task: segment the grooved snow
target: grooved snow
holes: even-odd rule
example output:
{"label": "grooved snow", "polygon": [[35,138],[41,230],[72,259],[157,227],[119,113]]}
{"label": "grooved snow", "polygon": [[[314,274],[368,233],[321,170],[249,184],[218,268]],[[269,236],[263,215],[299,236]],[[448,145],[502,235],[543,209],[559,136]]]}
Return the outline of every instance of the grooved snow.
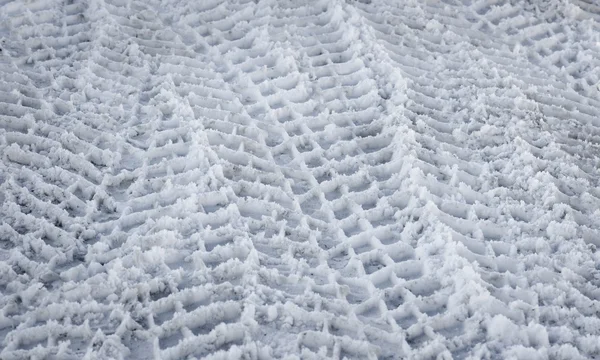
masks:
{"label": "grooved snow", "polygon": [[545,1],[461,0],[194,1],[160,0],[0,0],[0,359],[344,359],[598,359],[600,355],[600,203],[600,5],[593,0]]}

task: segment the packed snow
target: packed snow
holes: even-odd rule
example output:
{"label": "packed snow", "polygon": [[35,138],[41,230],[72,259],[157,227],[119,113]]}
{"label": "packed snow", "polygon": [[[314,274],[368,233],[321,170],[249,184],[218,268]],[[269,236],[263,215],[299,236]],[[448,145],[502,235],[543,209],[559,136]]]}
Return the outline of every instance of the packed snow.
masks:
{"label": "packed snow", "polygon": [[600,4],[592,0],[315,0],[0,0],[0,359],[600,359],[600,155]]}

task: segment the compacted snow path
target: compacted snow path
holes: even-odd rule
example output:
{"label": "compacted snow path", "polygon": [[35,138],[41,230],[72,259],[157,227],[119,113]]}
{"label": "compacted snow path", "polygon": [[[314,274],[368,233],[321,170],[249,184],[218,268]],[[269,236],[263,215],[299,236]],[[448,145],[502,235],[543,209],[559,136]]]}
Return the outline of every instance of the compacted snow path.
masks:
{"label": "compacted snow path", "polygon": [[188,1],[166,0],[0,0],[0,359],[266,359],[270,358],[399,359],[587,359],[600,357],[600,224],[600,10],[593,0],[547,1],[460,0]]}

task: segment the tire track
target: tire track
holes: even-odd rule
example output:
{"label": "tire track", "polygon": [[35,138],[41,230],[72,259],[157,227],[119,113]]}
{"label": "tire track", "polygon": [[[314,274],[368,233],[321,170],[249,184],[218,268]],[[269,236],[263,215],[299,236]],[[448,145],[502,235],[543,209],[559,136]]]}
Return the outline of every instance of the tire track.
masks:
{"label": "tire track", "polygon": [[195,4],[170,1],[105,0],[92,2],[66,1],[1,2],[0,9],[2,48],[0,59],[0,291],[0,356],[4,358],[281,358],[292,354],[304,358],[592,358],[598,354],[598,220],[598,124],[597,7],[588,2],[540,4],[482,0],[415,3],[372,1],[212,1]]}

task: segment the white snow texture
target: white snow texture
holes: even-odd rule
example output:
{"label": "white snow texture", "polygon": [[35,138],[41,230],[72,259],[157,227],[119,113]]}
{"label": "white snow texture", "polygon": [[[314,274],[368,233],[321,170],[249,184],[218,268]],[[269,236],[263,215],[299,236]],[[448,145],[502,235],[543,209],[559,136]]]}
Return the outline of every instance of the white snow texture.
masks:
{"label": "white snow texture", "polygon": [[600,218],[600,4],[591,0],[0,0],[0,359],[600,359]]}

